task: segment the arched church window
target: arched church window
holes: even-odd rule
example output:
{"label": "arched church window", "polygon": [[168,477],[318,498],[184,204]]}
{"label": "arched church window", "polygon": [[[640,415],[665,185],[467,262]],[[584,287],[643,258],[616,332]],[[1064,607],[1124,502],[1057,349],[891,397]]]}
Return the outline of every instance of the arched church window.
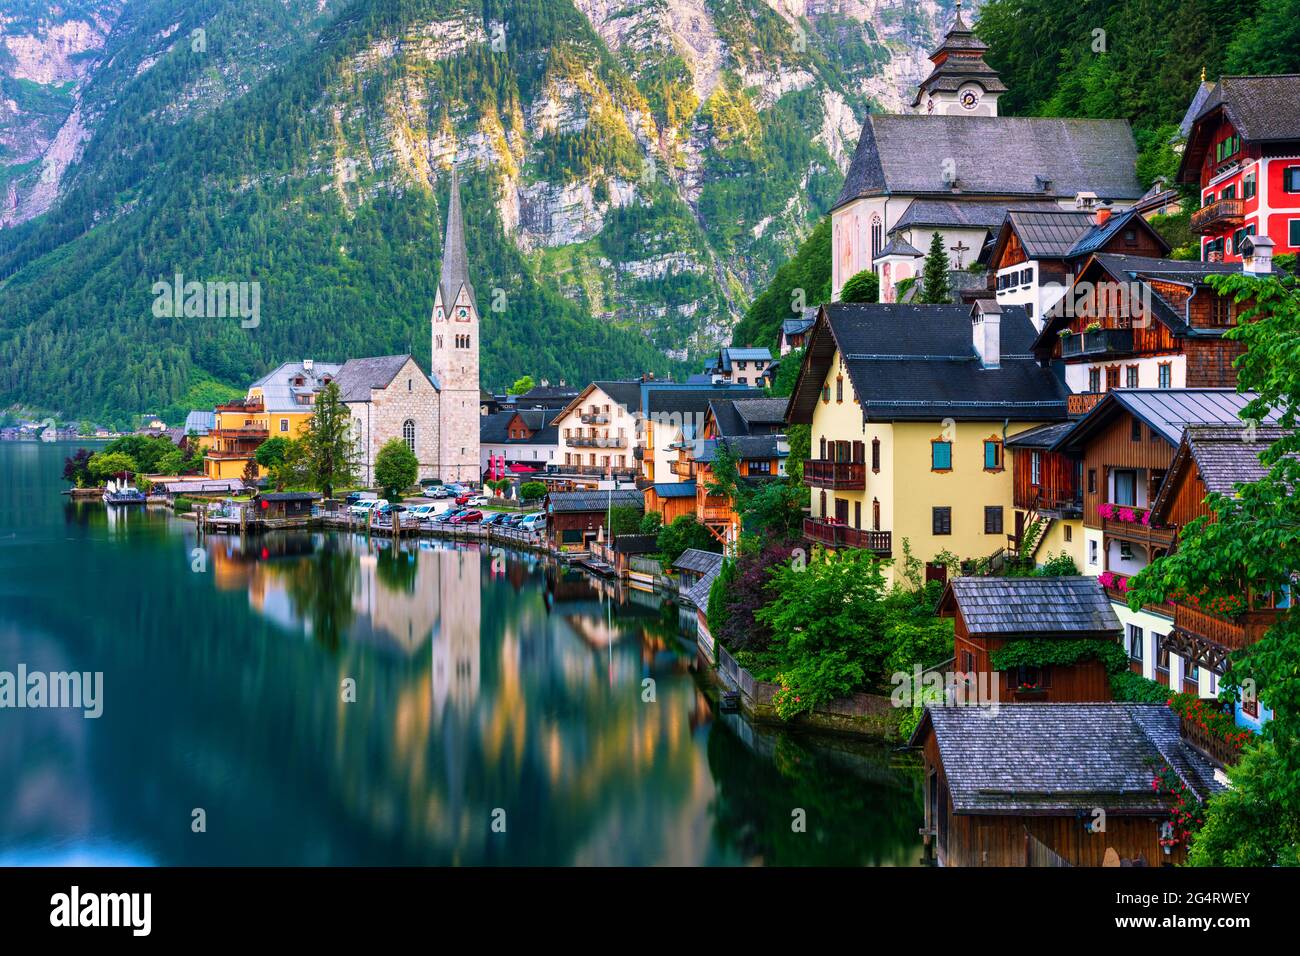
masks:
{"label": "arched church window", "polygon": [[414,453],[415,451],[415,424],[413,420],[407,419],[403,424],[403,438],[409,449]]}
{"label": "arched church window", "polygon": [[873,265],[875,259],[879,256],[883,245],[883,223],[879,214],[873,214],[871,222],[871,241],[872,257]]}

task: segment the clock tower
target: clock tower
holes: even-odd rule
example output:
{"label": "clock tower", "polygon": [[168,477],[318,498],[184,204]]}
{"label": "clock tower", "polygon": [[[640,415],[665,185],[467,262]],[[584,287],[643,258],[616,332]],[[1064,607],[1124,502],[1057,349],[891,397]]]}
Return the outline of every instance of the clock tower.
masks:
{"label": "clock tower", "polygon": [[999,76],[982,58],[988,48],[964,22],[958,0],[956,17],[941,46],[930,55],[933,66],[930,74],[920,84],[912,106],[921,115],[997,116],[997,98],[1007,90]]}
{"label": "clock tower", "polygon": [[439,446],[438,475],[445,481],[478,481],[481,477],[479,457],[480,392],[479,375],[480,321],[469,276],[457,171],[453,166],[440,277],[431,320],[432,332],[431,375],[439,390]]}

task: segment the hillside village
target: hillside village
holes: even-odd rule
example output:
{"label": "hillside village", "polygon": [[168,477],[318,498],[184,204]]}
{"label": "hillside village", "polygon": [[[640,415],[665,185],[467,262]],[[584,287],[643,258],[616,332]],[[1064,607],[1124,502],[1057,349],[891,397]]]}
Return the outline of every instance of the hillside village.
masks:
{"label": "hillside village", "polygon": [[[1187,861],[1197,825],[1177,813],[1227,790],[1233,765],[1274,716],[1268,702],[1226,679],[1234,658],[1289,615],[1291,591],[1246,581],[1233,601],[1199,601],[1195,590],[1148,602],[1134,579],[1179,549],[1189,523],[1214,516],[1207,494],[1232,495],[1269,472],[1260,455],[1292,434],[1273,410],[1258,418],[1254,393],[1237,390],[1243,343],[1229,331],[1257,316],[1252,283],[1287,279],[1300,249],[1300,76],[1230,76],[1202,82],[1180,128],[1178,184],[1201,194],[1191,219],[1201,256],[1179,260],[1151,221],[1179,200],[1171,184],[1139,185],[1135,142],[1127,121],[1000,116],[997,105],[1006,88],[959,8],[907,113],[869,116],[831,218],[831,300],[791,312],[775,341],[727,345],[685,382],[641,377],[579,384],[532,382],[501,395],[481,387],[480,324],[464,233],[476,225],[452,171],[443,263],[430,321],[433,363],[426,371],[410,354],[352,357],[335,363],[295,357],[249,385],[245,398],[192,412],[185,428],[192,476],[141,475],[187,500],[285,492],[257,450],[270,440],[306,437],[323,395],[345,409],[354,460],[350,488],[384,491],[377,464],[387,445],[405,446],[414,462],[408,505],[440,485],[481,489],[486,503],[516,509],[528,484],[545,519],[527,543],[602,573],[673,588],[697,613],[699,645],[727,700],[757,719],[792,719],[825,729],[878,734],[880,703],[894,673],[925,675],[886,731],[916,749],[924,766],[926,846],[940,865],[1157,865]],[[861,587],[864,612],[840,639],[855,646],[897,609],[930,640],[909,659],[901,647],[853,651],[857,680],[799,684],[802,662],[778,637],[808,600],[794,566],[813,581],[824,567],[844,569]],[[746,573],[775,580],[776,596],[754,603]],[[739,628],[767,635],[764,647],[734,640]]]}

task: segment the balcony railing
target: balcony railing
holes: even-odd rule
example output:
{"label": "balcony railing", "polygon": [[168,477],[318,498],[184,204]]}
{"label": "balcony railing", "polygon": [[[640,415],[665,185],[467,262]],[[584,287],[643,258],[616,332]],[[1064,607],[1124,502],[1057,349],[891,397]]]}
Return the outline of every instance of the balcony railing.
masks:
{"label": "balcony railing", "polygon": [[844,462],[819,459],[809,459],[804,461],[804,483],[812,487],[847,490],[864,490],[866,467],[864,462]]}
{"label": "balcony railing", "polygon": [[597,424],[608,424],[609,420],[609,416],[602,413],[590,413],[581,415],[581,422],[588,425]]}
{"label": "balcony railing", "polygon": [[623,448],[627,446],[627,439],[623,437],[607,437],[575,436],[566,439],[566,444],[570,447],[613,448]]}
{"label": "balcony railing", "polygon": [[[1101,517],[1100,522],[1103,533],[1151,548],[1151,547],[1167,549],[1172,546],[1177,532],[1174,528],[1156,526],[1144,524],[1139,520],[1125,521],[1115,517]],[[1112,505],[1117,512],[1127,506]],[[1135,511],[1143,511],[1146,509],[1130,508]]]}
{"label": "balcony railing", "polygon": [[864,530],[809,517],[804,519],[803,535],[810,540],[834,547],[860,548],[871,551],[883,557],[889,557],[892,552],[892,533],[888,531]]}
{"label": "balcony railing", "polygon": [[219,404],[215,406],[215,412],[241,412],[253,414],[261,413],[265,411],[263,403],[258,400],[237,400]]}
{"label": "balcony railing", "polygon": [[1173,610],[1175,627],[1190,634],[1213,642],[1230,650],[1238,650],[1258,641],[1277,619],[1278,611],[1273,609],[1248,610],[1233,618],[1209,612],[1183,603],[1174,603]]}
{"label": "balcony railing", "polygon": [[1215,232],[1240,225],[1244,217],[1244,201],[1238,197],[1218,200],[1192,212],[1190,226],[1193,232]]}
{"label": "balcony railing", "polygon": [[1098,392],[1085,392],[1087,393],[1072,394],[1067,397],[1067,412],[1071,417],[1087,415],[1102,397],[1104,393]]}
{"label": "balcony railing", "polygon": [[255,450],[242,451],[224,450],[213,448],[209,448],[205,453],[205,457],[214,460],[234,460],[251,459]]}
{"label": "balcony railing", "polygon": [[670,470],[673,474],[685,479],[691,479],[696,477],[695,466],[695,462],[688,460],[675,460],[670,463]]}
{"label": "balcony railing", "polygon": [[1131,329],[1100,329],[1072,334],[1061,338],[1061,353],[1063,358],[1089,357],[1128,354],[1133,351],[1133,333]]}
{"label": "balcony railing", "polygon": [[244,428],[214,428],[209,433],[213,438],[240,441],[262,441],[268,438],[270,433],[268,429],[259,427],[248,427]]}

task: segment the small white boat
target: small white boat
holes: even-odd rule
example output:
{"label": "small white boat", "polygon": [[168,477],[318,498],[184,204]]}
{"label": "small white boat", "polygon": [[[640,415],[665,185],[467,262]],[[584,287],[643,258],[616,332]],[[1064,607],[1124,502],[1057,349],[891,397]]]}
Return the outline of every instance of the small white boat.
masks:
{"label": "small white boat", "polygon": [[134,486],[128,484],[124,481],[120,482],[111,480],[107,483],[103,496],[104,502],[108,505],[121,505],[144,504],[148,498]]}

